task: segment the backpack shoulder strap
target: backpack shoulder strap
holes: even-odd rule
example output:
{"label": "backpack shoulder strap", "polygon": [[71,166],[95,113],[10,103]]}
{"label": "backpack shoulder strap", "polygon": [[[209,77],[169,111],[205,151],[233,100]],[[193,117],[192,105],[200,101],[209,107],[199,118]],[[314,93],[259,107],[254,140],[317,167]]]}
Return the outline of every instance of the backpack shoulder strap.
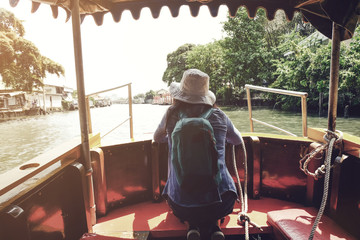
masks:
{"label": "backpack shoulder strap", "polygon": [[185,118],[187,118],[188,117],[184,111],[179,110],[178,114],[179,118],[179,120]]}
{"label": "backpack shoulder strap", "polygon": [[210,108],[210,109],[204,112],[200,117],[205,118],[203,119],[208,119],[215,110],[214,108]]}

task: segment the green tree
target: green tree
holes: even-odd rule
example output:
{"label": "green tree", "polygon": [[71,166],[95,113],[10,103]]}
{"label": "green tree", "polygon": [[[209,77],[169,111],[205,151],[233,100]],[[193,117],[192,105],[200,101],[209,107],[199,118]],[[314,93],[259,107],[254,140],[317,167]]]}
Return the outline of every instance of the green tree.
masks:
{"label": "green tree", "polygon": [[268,21],[264,10],[258,10],[255,19],[248,19],[247,10],[243,8],[238,10],[237,15],[233,18],[228,18],[223,27],[228,36],[222,42],[224,53],[224,58],[226,73],[224,78],[228,81],[222,90],[225,93],[231,91],[232,98],[239,99],[244,93],[243,87],[245,84],[264,85],[270,85],[275,79],[273,73],[277,67],[273,65],[273,61],[282,57],[283,51],[279,46],[283,41],[285,36],[296,31],[298,37],[310,35],[315,29],[309,24],[304,23],[300,14],[295,14],[293,21],[289,22],[283,12],[279,11],[273,21]]}
{"label": "green tree", "polygon": [[[315,44],[308,45],[307,39],[301,38],[297,32],[289,35],[289,40],[285,42],[279,48],[286,53],[284,57],[275,61],[275,65],[277,69],[275,73],[276,79],[271,87],[297,91],[308,92],[308,101],[307,103],[309,111],[323,110],[327,109],[328,88],[330,76],[331,44],[324,44],[320,41]],[[353,51],[355,45],[359,43],[355,37],[353,42],[348,49],[343,43],[341,50],[340,59],[339,94],[339,106],[345,106],[346,102],[351,102],[356,103],[356,96],[359,92],[358,84],[360,83],[356,76],[357,72],[360,68],[359,55],[356,55],[356,51]],[[300,110],[300,99],[286,96],[270,96],[270,98],[275,99],[277,103],[282,109],[289,110]],[[324,98],[322,105],[319,110],[319,97]]]}
{"label": "green tree", "polygon": [[232,87],[241,88],[247,83],[258,85],[265,85],[272,82],[272,66],[270,62],[274,54],[273,49],[269,47],[264,36],[266,35],[265,26],[267,22],[266,16],[264,10],[258,10],[256,17],[249,20],[246,9],[242,9],[239,10],[234,18],[229,18],[224,24],[224,29],[228,36],[224,39],[223,44],[225,51],[225,64],[228,74],[227,78]]}
{"label": "green tree", "polygon": [[[287,46],[288,46],[287,51],[284,52],[284,57],[274,61],[274,64],[277,68],[274,75],[278,78],[270,85],[270,87],[283,89],[295,91],[299,91],[308,92],[310,85],[314,86],[310,81],[309,83],[310,77],[313,73],[312,71],[307,71],[310,69],[311,61],[314,57],[314,53],[310,49],[306,47],[299,46],[296,41],[288,41]],[[274,95],[270,94],[269,97],[272,99],[276,100],[276,104],[285,110],[294,110],[300,106],[300,102],[298,98],[281,95]],[[308,106],[312,105],[309,101]]]}
{"label": "green tree", "polygon": [[196,68],[208,74],[210,78],[210,89],[216,94],[219,89],[224,85],[225,85],[227,81],[224,77],[225,77],[224,59],[224,50],[219,40],[205,45],[198,45],[192,48],[192,50],[188,52],[187,57],[187,65],[186,63],[187,68]]}
{"label": "green tree", "polygon": [[153,99],[156,94],[153,90],[148,91],[150,92],[145,93],[145,101],[151,99]]}
{"label": "green tree", "polygon": [[[284,52],[286,56],[275,61],[274,62],[277,69],[275,72],[276,79],[271,87],[297,91],[308,92],[308,110],[314,112],[327,109],[330,74],[331,50],[331,43],[324,44],[320,41],[310,42],[305,39],[298,33],[288,34],[285,42],[279,46],[279,51]],[[359,77],[360,73],[360,28],[357,28],[354,37],[349,44],[341,44],[340,61],[338,103],[340,112],[348,105],[352,108],[360,107],[360,101],[359,97],[360,91],[360,81]],[[277,96],[268,96],[275,101],[282,109],[289,110],[300,110],[300,101],[297,97]],[[319,98],[323,97],[323,102],[319,109]]]}
{"label": "green tree", "polygon": [[339,85],[340,90],[340,94],[342,94],[344,98],[344,105],[352,104],[353,105],[360,105],[360,77],[359,79],[360,73],[360,26],[358,26],[355,32],[355,35],[352,40],[348,49],[347,49],[345,54],[343,54],[340,60],[341,66],[339,77],[341,81]]}
{"label": "green tree", "polygon": [[264,24],[266,34],[264,36],[269,48],[274,48],[281,44],[283,37],[295,31],[300,37],[304,37],[308,36],[314,32],[315,32],[315,28],[309,23],[305,23],[301,14],[299,13],[295,13],[293,19],[290,21],[287,20],[284,11],[277,11],[274,19],[270,21],[265,20]]}
{"label": "green tree", "polygon": [[25,31],[21,21],[16,18],[14,14],[4,9],[0,8],[0,75],[2,76],[2,80],[7,87],[11,87],[18,90],[31,91],[35,88],[43,86],[43,80],[46,76],[47,73],[60,75],[64,75],[64,69],[61,65],[42,55],[40,53],[37,47],[31,42],[25,39],[24,38]]}
{"label": "green tree", "polygon": [[167,55],[167,68],[164,73],[163,76],[162,80],[169,85],[173,82],[180,82],[181,79],[184,71],[187,69],[187,56],[188,54],[192,49],[195,45],[191,44],[185,44],[181,46],[180,46],[177,50]]}

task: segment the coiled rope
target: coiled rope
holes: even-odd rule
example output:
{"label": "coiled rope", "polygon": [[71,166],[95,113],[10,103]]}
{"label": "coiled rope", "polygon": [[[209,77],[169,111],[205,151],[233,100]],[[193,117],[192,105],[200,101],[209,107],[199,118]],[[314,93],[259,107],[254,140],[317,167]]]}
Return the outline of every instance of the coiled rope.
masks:
{"label": "coiled rope", "polygon": [[[321,177],[325,174],[324,183],[324,187],[322,199],[321,204],[310,233],[309,240],[312,240],[315,234],[316,229],[323,214],[325,208],[328,195],[329,187],[330,176],[331,162],[334,145],[341,149],[341,147],[343,136],[342,132],[338,131],[339,135],[334,132],[327,130],[327,134],[324,135],[324,139],[325,139],[327,143],[317,148],[309,154],[305,155],[303,159],[300,160],[300,169],[305,172],[305,174],[312,176],[316,180]],[[319,167],[314,173],[308,171],[307,166],[310,161],[316,159],[321,159],[315,156],[319,153],[323,156],[324,151],[326,155],[325,157],[324,164]]]}
{"label": "coiled rope", "polygon": [[248,176],[247,155],[244,141],[243,140],[241,136],[241,143],[244,155],[244,190],[243,192],[240,180],[240,179],[237,168],[235,150],[235,146],[232,147],[233,163],[233,165],[236,177],[238,190],[240,196],[239,196],[241,204],[241,210],[238,215],[238,223],[244,226],[245,228],[245,240],[249,240],[249,224],[250,224],[258,228],[262,231],[261,227],[260,227],[256,224],[252,222],[251,222],[250,218],[247,213],[248,211],[248,196],[247,194]]}
{"label": "coiled rope", "polygon": [[[312,161],[316,159],[319,160],[323,158],[324,154],[324,153],[328,152],[330,141],[331,139],[335,138],[335,142],[332,144],[334,145],[340,149],[342,149],[342,145],[343,133],[340,131],[336,131],[336,133],[329,130],[325,131],[327,132],[324,136],[326,143],[327,144],[321,145],[315,149],[311,152],[307,154],[299,161],[300,167],[301,170],[307,175],[311,176],[316,180],[317,180],[322,177],[325,173],[325,162],[313,172],[308,171],[308,164]],[[321,157],[316,157],[319,156]]]}

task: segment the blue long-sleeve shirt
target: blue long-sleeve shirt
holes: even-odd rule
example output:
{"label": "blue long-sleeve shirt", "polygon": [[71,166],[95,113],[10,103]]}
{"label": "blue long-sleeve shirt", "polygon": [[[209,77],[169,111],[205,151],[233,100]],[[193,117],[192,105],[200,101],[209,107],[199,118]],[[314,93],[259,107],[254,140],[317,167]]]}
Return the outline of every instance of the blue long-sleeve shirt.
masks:
{"label": "blue long-sleeve shirt", "polygon": [[[224,112],[217,108],[208,119],[213,128],[216,141],[216,147],[218,152],[219,170],[221,174],[221,182],[214,192],[210,193],[202,199],[192,199],[195,197],[189,195],[184,191],[182,191],[176,179],[176,175],[173,167],[171,163],[171,147],[172,145],[171,134],[178,119],[178,114],[171,114],[169,117],[169,109],[164,115],[159,125],[154,134],[154,141],[161,143],[168,142],[169,148],[168,167],[169,165],[168,179],[163,192],[165,198],[169,197],[172,201],[181,206],[188,207],[196,207],[213,204],[221,201],[221,195],[229,190],[236,194],[236,190],[234,182],[225,164],[225,143],[227,142],[238,146],[242,141],[240,132],[235,128],[231,121]],[[203,106],[195,105],[191,109],[193,113],[201,114],[203,110]],[[202,198],[202,195],[197,197]]]}

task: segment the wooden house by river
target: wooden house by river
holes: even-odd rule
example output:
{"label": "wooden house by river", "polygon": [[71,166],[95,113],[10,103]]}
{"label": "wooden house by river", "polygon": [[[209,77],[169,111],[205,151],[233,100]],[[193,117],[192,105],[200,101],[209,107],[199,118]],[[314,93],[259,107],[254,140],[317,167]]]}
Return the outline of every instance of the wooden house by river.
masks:
{"label": "wooden house by river", "polygon": [[167,105],[173,104],[172,103],[172,99],[169,92],[166,90],[162,89],[158,91],[157,91],[155,96],[154,96],[152,104]]}
{"label": "wooden house by river", "polygon": [[2,118],[20,115],[26,111],[29,107],[26,98],[26,93],[21,91],[15,91],[13,92],[1,92],[0,95],[0,118]]}
{"label": "wooden house by river", "polygon": [[62,101],[73,101],[72,97],[73,89],[68,87],[52,85],[45,85],[43,90],[36,90],[32,92],[19,91],[15,91],[12,89],[0,89],[0,119],[4,119],[22,116],[31,115],[36,115],[48,112],[57,111],[63,111]]}

